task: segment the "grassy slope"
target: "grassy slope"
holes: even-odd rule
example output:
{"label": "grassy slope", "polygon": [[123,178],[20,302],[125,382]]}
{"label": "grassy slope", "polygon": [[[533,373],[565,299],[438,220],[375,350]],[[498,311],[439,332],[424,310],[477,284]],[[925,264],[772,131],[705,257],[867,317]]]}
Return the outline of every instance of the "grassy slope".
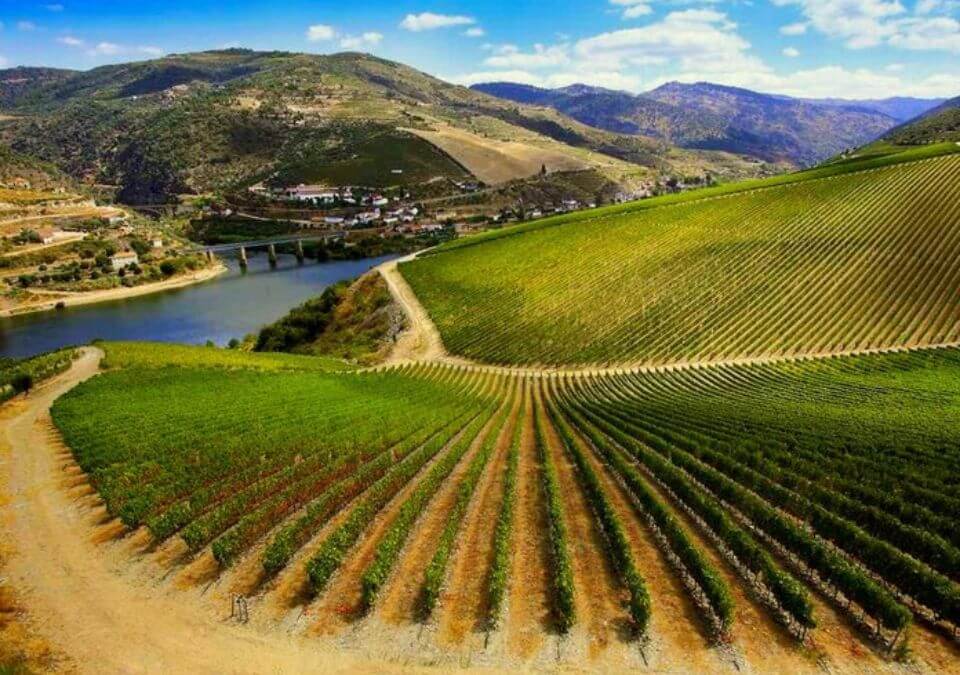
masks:
{"label": "grassy slope", "polygon": [[255,353],[206,347],[144,342],[106,342],[98,344],[107,353],[104,365],[109,368],[161,368],[165,367],[247,369],[266,371],[301,371],[316,372],[349,370],[354,367],[339,359],[320,356],[308,356],[273,353]]}
{"label": "grassy slope", "polygon": [[[958,271],[955,259],[957,191],[960,156],[936,157],[957,148],[932,146],[900,155],[831,165],[792,176],[746,185],[733,185],[530,224],[442,247],[433,255],[403,266],[403,271],[435,321],[448,348],[456,354],[502,363],[655,363],[886,346],[911,342],[957,339],[957,309],[947,290]],[[929,161],[903,162],[925,156]]]}

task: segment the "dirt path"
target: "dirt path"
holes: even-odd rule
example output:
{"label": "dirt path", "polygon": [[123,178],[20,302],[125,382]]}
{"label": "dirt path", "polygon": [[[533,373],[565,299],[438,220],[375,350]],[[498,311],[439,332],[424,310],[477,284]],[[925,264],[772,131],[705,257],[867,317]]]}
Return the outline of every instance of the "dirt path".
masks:
{"label": "dirt path", "polygon": [[399,263],[412,261],[421,251],[397,260],[388,261],[377,268],[386,281],[392,296],[402,309],[408,320],[408,325],[388,357],[378,368],[394,366],[417,361],[432,361],[467,367],[480,371],[521,376],[540,376],[546,373],[592,375],[682,371],[708,366],[758,365],[788,362],[802,362],[842,356],[859,356],[910,352],[923,349],[960,347],[960,342],[934,343],[912,342],[902,346],[876,347],[781,355],[765,355],[750,357],[708,360],[685,360],[654,365],[632,363],[572,366],[500,366],[486,364],[450,354],[444,346],[438,329],[398,268]]}
{"label": "dirt path", "polygon": [[5,409],[0,441],[6,498],[1,504],[4,540],[16,543],[4,573],[34,618],[37,632],[28,639],[46,641],[71,658],[64,670],[83,673],[219,673],[310,672],[409,672],[413,669],[379,661],[369,661],[356,654],[278,632],[264,632],[218,620],[180,594],[156,584],[135,584],[123,574],[129,564],[122,546],[105,546],[92,541],[100,515],[93,513],[88,500],[71,497],[62,484],[67,474],[60,468],[58,438],[49,416],[49,407],[58,396],[97,372],[101,352],[88,348],[71,369]]}

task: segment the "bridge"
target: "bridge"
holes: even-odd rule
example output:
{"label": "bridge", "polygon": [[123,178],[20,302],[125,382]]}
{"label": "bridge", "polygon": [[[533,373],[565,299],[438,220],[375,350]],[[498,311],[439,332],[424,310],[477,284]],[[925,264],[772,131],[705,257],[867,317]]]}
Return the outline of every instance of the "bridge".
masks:
{"label": "bridge", "polygon": [[277,263],[276,245],[295,244],[295,254],[298,260],[303,261],[304,257],[303,242],[326,241],[345,238],[345,232],[341,231],[319,233],[307,233],[296,235],[285,235],[264,239],[204,246],[200,245],[194,246],[195,251],[204,253],[208,258],[212,258],[215,254],[237,253],[241,266],[246,268],[247,262],[247,250],[266,247],[271,265]]}

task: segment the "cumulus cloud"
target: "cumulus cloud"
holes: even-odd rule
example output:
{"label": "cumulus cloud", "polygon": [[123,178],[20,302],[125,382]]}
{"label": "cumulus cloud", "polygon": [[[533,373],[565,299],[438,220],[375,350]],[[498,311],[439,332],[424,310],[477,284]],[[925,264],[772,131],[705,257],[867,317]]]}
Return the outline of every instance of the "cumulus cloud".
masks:
{"label": "cumulus cloud", "polygon": [[472,27],[464,31],[463,35],[467,37],[476,38],[482,37],[486,35],[485,30],[481,27]]}
{"label": "cumulus cloud", "polygon": [[343,38],[340,43],[342,48],[352,50],[356,50],[375,47],[381,43],[384,37],[381,33],[370,31],[357,36],[348,36]]}
{"label": "cumulus cloud", "polygon": [[531,69],[556,67],[569,63],[568,49],[565,45],[547,46],[536,44],[531,52],[523,52],[511,45],[506,45],[498,49],[496,54],[485,59],[484,65],[494,68],[517,69]]}
{"label": "cumulus cloud", "polygon": [[336,37],[336,31],[332,26],[324,24],[316,24],[308,27],[306,34],[307,40],[311,42],[329,41]]}
{"label": "cumulus cloud", "polygon": [[418,14],[408,14],[400,24],[400,27],[406,30],[414,32],[419,32],[457,26],[472,25],[476,23],[475,19],[471,17],[462,15],[450,15],[438,14],[430,12],[425,12]]}
{"label": "cumulus cloud", "polygon": [[547,88],[565,87],[574,84],[584,84],[618,90],[631,91],[639,91],[640,81],[638,77],[617,72],[571,70],[548,74],[538,74],[523,70],[496,70],[492,71],[482,71],[444,78],[453,83],[468,86],[479,83],[496,82],[509,82]]}
{"label": "cumulus cloud", "polygon": [[[842,40],[849,49],[861,49],[885,44],[900,48],[915,50],[936,50],[960,52],[960,22],[944,13],[950,11],[949,6],[956,6],[956,0],[918,0],[914,7],[915,16],[908,16],[907,8],[898,0],[773,0],[774,4],[798,6],[813,28],[826,36]],[[929,16],[937,12],[942,15]]]}
{"label": "cumulus cloud", "polygon": [[85,42],[81,39],[69,35],[57,38],[57,42],[64,45],[72,47],[81,47],[85,45]]}
{"label": "cumulus cloud", "polygon": [[782,50],[783,55],[789,58],[796,58],[800,56],[800,51],[793,47],[787,47]]}

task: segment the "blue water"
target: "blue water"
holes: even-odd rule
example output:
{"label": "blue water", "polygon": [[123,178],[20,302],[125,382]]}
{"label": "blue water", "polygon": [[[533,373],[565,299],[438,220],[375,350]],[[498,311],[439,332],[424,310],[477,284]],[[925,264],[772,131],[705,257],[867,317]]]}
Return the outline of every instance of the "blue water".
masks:
{"label": "blue water", "polygon": [[250,257],[248,272],[243,273],[234,261],[227,261],[229,271],[209,282],[140,297],[60,310],[0,319],[0,356],[24,357],[69,345],[85,344],[95,339],[118,340],[148,340],[203,345],[208,339],[223,346],[232,338],[240,339],[283,316],[292,308],[310,298],[318,296],[326,287],[338,281],[356,277],[391,257],[321,263],[308,261],[300,266],[294,257],[281,255],[276,269],[271,269],[264,254]]}

